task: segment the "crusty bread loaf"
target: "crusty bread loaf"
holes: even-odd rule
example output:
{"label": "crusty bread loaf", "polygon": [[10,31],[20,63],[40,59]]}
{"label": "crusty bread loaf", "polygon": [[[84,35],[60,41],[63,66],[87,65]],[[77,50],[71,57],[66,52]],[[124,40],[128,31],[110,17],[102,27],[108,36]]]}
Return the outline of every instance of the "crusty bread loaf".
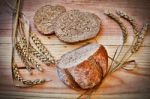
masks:
{"label": "crusty bread loaf", "polygon": [[54,25],[56,21],[56,20],[60,15],[61,14],[67,10],[62,6],[58,5],[54,6],[50,5],[45,5],[47,6],[43,6],[36,11],[34,18],[34,24],[35,26],[39,32],[46,35],[54,33]]}
{"label": "crusty bread loaf", "polygon": [[[74,50],[70,52],[69,52],[62,56],[60,60],[58,61],[57,66],[58,69],[62,69],[58,71],[59,76],[64,83],[69,86],[73,86],[71,84],[76,83],[83,89],[87,89],[92,88],[97,85],[97,84],[101,82],[102,79],[106,72],[108,65],[108,57],[107,52],[104,47],[104,46],[99,44],[93,43],[92,43]],[[66,72],[62,71],[61,70],[66,70],[69,72],[73,79],[74,80],[69,80],[71,79],[67,76],[64,75],[67,75]],[[68,84],[68,81],[72,83],[70,84],[69,82]],[[63,75],[65,76],[60,76]]]}
{"label": "crusty bread loaf", "polygon": [[99,33],[101,21],[99,18],[99,17],[92,13],[86,12],[81,12],[78,10],[70,10],[72,11],[68,11],[62,14],[61,15],[57,20],[55,26],[56,24],[55,28],[55,32],[57,37],[61,40],[68,43],[72,43],[81,41],[93,38],[94,37]]}

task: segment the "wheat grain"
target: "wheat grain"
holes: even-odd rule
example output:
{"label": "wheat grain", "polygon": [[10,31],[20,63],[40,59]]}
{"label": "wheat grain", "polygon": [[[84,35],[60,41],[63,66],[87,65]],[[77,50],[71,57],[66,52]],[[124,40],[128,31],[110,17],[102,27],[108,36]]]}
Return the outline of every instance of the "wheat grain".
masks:
{"label": "wheat grain", "polygon": [[34,66],[40,71],[44,71],[43,70],[38,62],[35,60],[34,59],[30,54],[27,54],[27,50],[25,45],[24,44],[21,48],[21,46],[17,41],[16,45],[16,49],[21,52],[18,52],[22,54],[22,58],[23,57],[26,59]]}
{"label": "wheat grain", "polygon": [[[119,64],[114,67],[112,72],[113,72],[123,67],[123,64],[128,61],[129,58],[138,51],[139,51],[140,48],[144,40],[145,34],[146,34],[148,30],[148,26],[150,26],[146,23],[147,24],[144,24],[141,30],[141,32],[139,32],[137,37],[135,38],[136,40],[135,44],[132,46],[131,47],[131,52],[128,56],[128,58],[126,54],[124,55]],[[130,47],[129,50],[126,52],[130,51]],[[127,54],[128,54],[128,53],[127,52]],[[127,58],[126,59],[126,57],[127,57]],[[123,62],[123,60],[124,60],[124,61]]]}
{"label": "wheat grain", "polygon": [[[25,58],[21,49],[20,50],[20,46],[19,49],[17,45],[16,49],[18,53],[18,54],[23,62],[27,70],[32,74],[31,69],[31,68],[30,64],[29,64],[27,59]],[[18,44],[20,44],[20,45],[24,43],[24,42],[19,41]]]}
{"label": "wheat grain", "polygon": [[49,58],[44,55],[40,53],[31,45],[29,47],[29,52],[39,59],[40,60],[47,65],[53,64],[52,63],[52,62]]}
{"label": "wheat grain", "polygon": [[132,25],[133,31],[136,37],[138,34],[138,27],[136,22],[135,19],[128,15],[124,12],[117,10],[116,13],[121,17],[125,19]]}
{"label": "wheat grain", "polygon": [[146,34],[148,30],[148,26],[150,26],[146,23],[147,24],[144,24],[141,31],[138,36],[136,41],[131,50],[132,53],[136,53],[140,48],[144,40],[145,34]]}
{"label": "wheat grain", "polygon": [[17,64],[14,64],[12,67],[13,75],[14,79],[22,82],[23,80],[23,79],[20,74],[18,68]]}
{"label": "wheat grain", "polygon": [[23,80],[22,83],[26,85],[31,86],[41,84],[47,81],[44,79],[34,79],[36,80],[31,81],[33,80]]}
{"label": "wheat grain", "polygon": [[[21,54],[23,58],[25,58],[28,56],[28,53],[22,51],[21,49],[22,49],[20,45],[19,44],[19,49],[16,45],[19,43],[16,44],[17,32],[18,34],[17,30],[18,32],[18,26],[20,14],[21,13],[20,10],[20,4],[21,0],[16,0],[16,9],[15,7],[16,12],[15,10],[16,14],[15,19],[13,27],[12,38],[12,54],[11,63],[12,75],[13,79],[21,82],[24,84],[26,84],[28,86],[39,84],[43,83],[47,80],[39,80],[39,79],[31,81],[32,80],[24,80],[21,75],[18,68],[17,64],[15,62],[15,54],[14,56],[15,52],[15,47],[18,51],[19,54],[20,52],[20,56]],[[31,60],[30,57],[27,58],[29,62]],[[22,87],[22,85],[19,85],[19,87]],[[27,64],[26,62],[25,64]],[[27,66],[29,66],[28,64]]]}
{"label": "wheat grain", "polygon": [[123,43],[126,43],[128,34],[127,28],[126,27],[120,19],[115,15],[111,12],[109,11],[108,11],[103,14],[105,14],[117,22],[122,30],[123,38]]}
{"label": "wheat grain", "polygon": [[53,65],[55,63],[55,59],[54,58],[51,54],[50,52],[49,54],[49,52],[45,46],[44,46],[40,40],[36,35],[37,34],[31,33],[31,37],[34,43],[40,51],[40,53],[41,51],[43,55],[44,54]]}
{"label": "wheat grain", "polygon": [[18,54],[23,62],[27,70],[31,73],[33,73],[31,71],[31,67],[28,62],[28,61],[24,56],[20,48],[16,47],[16,49],[18,53]]}
{"label": "wheat grain", "polygon": [[39,38],[33,33],[31,33],[31,37],[34,43],[37,47],[44,55],[48,55],[49,53],[47,49],[45,47],[41,42]]}
{"label": "wheat grain", "polygon": [[[29,45],[29,53],[33,55],[45,64],[48,65],[50,65],[52,63],[50,59],[46,56],[41,53],[37,50],[30,44]],[[20,41],[25,45],[27,44],[27,42],[25,38],[26,37],[22,37]]]}
{"label": "wheat grain", "polygon": [[[127,40],[127,37],[128,37],[128,32],[127,29],[123,23],[120,19],[120,18],[113,14],[112,12],[108,11],[104,13],[108,16],[117,22],[122,30],[122,34],[123,34],[123,45],[121,47],[119,52],[118,55],[115,53],[116,54],[115,56],[117,57],[114,60],[117,60],[118,58],[119,57]],[[113,68],[111,66],[113,66],[113,60],[111,66],[110,65],[111,69],[108,71],[108,73],[113,71]],[[117,48],[118,49],[118,48]],[[116,55],[117,55],[117,56]],[[115,68],[115,67],[114,68]]]}
{"label": "wheat grain", "polygon": [[[13,70],[12,69],[13,73],[13,78],[16,80],[22,82],[24,85],[28,85],[25,87],[27,87],[35,85],[41,84],[47,81],[44,79],[36,79],[32,81],[33,80],[27,80],[23,79],[23,78],[20,73],[18,68],[17,64],[14,64],[12,68]],[[23,86],[18,86],[21,87]]]}
{"label": "wheat grain", "polygon": [[[131,17],[126,14],[125,12],[119,11],[117,9],[116,13],[121,17],[128,21],[132,26],[134,34],[134,40],[133,40],[131,45],[127,51],[125,53],[118,64],[114,67],[112,71],[114,71],[118,69],[118,68],[122,68],[121,64],[122,66],[124,63],[125,61],[126,63],[125,58],[129,55],[127,54],[131,54],[129,53],[131,49],[132,48],[135,41],[138,35],[138,27],[135,20]],[[128,60],[128,59],[130,56],[126,59]],[[118,56],[119,56],[119,55],[118,54]]]}

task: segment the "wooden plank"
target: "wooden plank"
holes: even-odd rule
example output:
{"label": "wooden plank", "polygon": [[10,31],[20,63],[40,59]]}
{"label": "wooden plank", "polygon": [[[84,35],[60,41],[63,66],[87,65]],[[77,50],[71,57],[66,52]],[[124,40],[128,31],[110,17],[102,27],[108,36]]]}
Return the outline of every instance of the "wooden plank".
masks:
{"label": "wooden plank", "polygon": [[[32,96],[32,93],[36,94],[35,95],[35,97],[43,97],[47,92],[49,95],[49,97],[54,97],[61,98],[59,97],[66,98],[67,98],[67,95],[71,95],[70,98],[73,96],[75,97],[81,93],[81,91],[75,91],[66,87],[59,79],[56,73],[56,72],[55,68],[48,68],[50,69],[44,72],[45,73],[40,73],[36,71],[34,71],[34,76],[29,76],[28,72],[24,70],[20,70],[24,78],[28,79],[32,79],[45,77],[49,77],[54,81],[49,82],[39,86],[35,86],[31,88],[17,88],[13,86],[12,81],[10,76],[11,74],[11,72],[7,69],[0,70],[2,78],[0,82],[0,94],[9,95],[17,95],[28,96]],[[138,67],[133,71],[129,71],[121,70],[116,72],[109,76],[108,77],[104,82],[100,89],[98,91],[97,89],[96,95],[98,95],[98,97],[101,97],[101,95],[109,96],[114,95],[126,95],[126,97],[130,98],[130,95],[128,97],[127,93],[132,95],[136,94],[134,97],[135,98],[137,94],[139,94],[142,95],[150,92],[149,90],[150,86],[149,87],[150,79],[150,69],[146,69]],[[57,94],[56,96],[52,94]],[[23,93],[24,93],[24,95],[20,94]],[[12,82],[7,82],[10,81]],[[124,78],[126,79],[123,79]],[[19,92],[21,93],[18,93]]]}
{"label": "wooden plank", "polygon": [[[23,97],[24,99],[76,99],[71,97],[76,97],[79,95],[73,94],[63,94],[63,96],[66,96],[64,97],[66,98],[62,97],[62,94],[46,93],[41,94],[37,93],[33,93],[31,92],[29,93],[25,92],[27,93],[21,92],[3,92],[2,96],[1,94],[0,97],[6,99],[4,98],[10,99],[14,99],[19,98],[19,99]],[[94,99],[112,99],[112,97],[116,99],[121,99],[119,98],[124,99],[128,99],[126,98],[133,99],[142,99],[140,98],[145,99],[149,99],[150,96],[149,93],[143,93],[145,94],[137,93],[138,94],[132,93],[134,94],[129,94],[113,95],[93,95],[95,96],[91,98]],[[9,95],[5,94],[7,93],[11,95]]]}
{"label": "wooden plank", "polygon": [[[98,36],[94,39],[89,40],[82,42],[74,44],[72,45],[82,45],[89,42],[98,42],[99,44],[108,45],[108,46],[111,45],[115,46],[116,45],[122,45],[122,35],[111,35],[113,36],[105,35],[101,35],[103,36]],[[37,33],[38,36],[41,40],[43,44],[48,45],[61,45],[59,46],[64,45],[70,45],[72,44],[68,44],[61,41],[54,35],[48,36],[50,37],[43,36]],[[1,31],[4,33],[7,33],[3,35],[0,37],[0,44],[11,44],[11,37],[7,37],[9,36],[7,35],[11,36],[10,35],[9,33],[12,31],[8,31],[10,32],[0,30]],[[150,46],[150,41],[149,43],[150,35],[149,35],[147,36],[146,36],[142,45],[143,46]],[[131,43],[133,40],[134,39],[133,36],[128,36],[128,40],[126,44],[127,45],[131,45]]]}
{"label": "wooden plank", "polygon": [[[122,1],[118,0],[113,1],[111,0],[104,1],[104,0],[57,0],[24,0],[23,11],[31,23],[32,31],[35,32],[42,41],[54,56],[58,59],[65,53],[81,46],[88,42],[96,42],[102,44],[107,48],[108,54],[112,57],[118,45],[121,45],[122,41],[122,37],[120,27],[112,20],[103,14],[104,10],[110,9],[114,11],[115,9],[122,10],[126,12],[130,15],[135,17],[140,28],[145,21],[150,22],[150,11],[149,13],[150,5],[150,0],[139,1],[141,0],[126,0]],[[12,22],[12,14],[7,12],[11,12],[10,9],[4,9],[4,11],[0,12],[0,73],[1,71],[0,78],[1,78],[0,83],[0,97],[6,99],[4,98],[11,99],[21,98],[34,99],[60,99],[58,98],[65,99],[70,99],[75,98],[83,91],[76,91],[69,88],[64,85],[59,79],[57,75],[56,68],[48,67],[43,65],[41,66],[46,70],[42,73],[38,72],[37,70],[33,70],[34,75],[30,76],[26,70],[20,70],[20,71],[24,78],[28,79],[43,78],[51,78],[52,81],[39,86],[35,86],[31,88],[20,88],[14,87],[11,75],[11,68],[10,64],[11,52],[11,44]],[[102,20],[102,29],[96,38],[89,41],[79,43],[72,45],[61,42],[55,35],[50,36],[49,38],[44,36],[40,35],[35,28],[33,22],[33,17],[36,10],[41,6],[45,5],[50,4],[55,5],[57,4],[65,6],[67,10],[77,9],[94,13],[99,16]],[[132,71],[121,70],[114,73],[107,78],[92,98],[95,99],[127,99],[125,98],[132,99],[149,99],[150,95],[150,85],[149,87],[150,81],[150,61],[149,63],[150,57],[150,45],[149,41],[150,37],[150,30],[146,36],[144,43],[140,51],[135,55],[131,58],[136,60],[138,65],[139,66]],[[125,51],[131,44],[133,32],[132,29],[128,22],[122,19],[128,28],[129,34],[129,38],[126,46],[125,47]],[[16,53],[16,59],[19,66],[23,66],[19,58]]]}
{"label": "wooden plank", "polygon": [[[55,59],[59,59],[62,55],[70,51],[79,47],[83,45],[84,44],[79,44],[81,45],[45,45],[47,48],[52,54],[55,58]],[[0,44],[0,68],[5,68],[3,67],[8,68],[9,67],[11,58],[10,55],[11,57],[11,44]],[[149,67],[150,54],[149,49],[150,51],[150,47],[142,47],[139,52],[132,56],[132,59],[135,59],[139,65],[145,66]],[[112,58],[115,51],[118,46],[109,46],[105,45],[106,48],[108,52],[109,57],[110,55]],[[130,46],[125,46],[123,51],[122,52],[121,56],[126,52],[129,47]],[[19,63],[20,61],[19,57],[15,57],[17,58],[16,59]],[[17,56],[17,53],[16,55]],[[120,58],[121,60],[121,57]]]}

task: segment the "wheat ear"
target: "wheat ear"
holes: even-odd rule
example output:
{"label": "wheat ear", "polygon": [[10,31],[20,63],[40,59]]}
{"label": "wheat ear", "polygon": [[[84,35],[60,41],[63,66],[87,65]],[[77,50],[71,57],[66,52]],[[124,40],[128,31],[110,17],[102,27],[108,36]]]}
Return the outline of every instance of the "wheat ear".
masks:
{"label": "wheat ear", "polygon": [[20,51],[22,50],[17,47],[16,48],[17,52],[24,64],[27,70],[32,74],[31,69],[31,67],[29,63],[28,62],[28,61],[24,56],[22,51]]}
{"label": "wheat ear", "polygon": [[55,60],[53,56],[52,57],[51,52],[50,54],[46,47],[42,44],[41,40],[35,35],[37,34],[31,33],[31,36],[32,40],[37,47],[41,53],[47,57],[50,63],[51,62],[53,64],[55,64]]}
{"label": "wheat ear", "polygon": [[[47,81],[44,79],[36,79],[32,81],[33,80],[27,80],[23,79],[23,78],[20,73],[18,68],[17,64],[14,64],[12,67],[13,71],[13,75],[14,79],[21,82],[25,85],[26,85],[26,87],[32,86],[35,85],[41,84]],[[22,86],[17,86],[20,87],[24,87]]]}
{"label": "wheat ear", "polygon": [[128,21],[131,25],[133,29],[134,34],[137,36],[138,34],[139,29],[138,28],[137,24],[134,18],[126,14],[125,12],[117,10],[116,13],[121,17]]}
{"label": "wheat ear", "polygon": [[[29,53],[33,55],[37,58],[42,62],[47,65],[50,65],[51,64],[51,60],[49,60],[49,58],[44,55],[37,50],[30,44],[29,45]],[[26,37],[22,37],[21,39],[22,43],[26,45],[27,43],[26,39],[24,38]]]}
{"label": "wheat ear", "polygon": [[118,23],[121,29],[122,29],[123,39],[123,43],[126,43],[128,35],[128,32],[126,27],[120,19],[121,18],[119,18],[111,12],[109,11],[107,11],[103,14],[105,14],[111,18]]}
{"label": "wheat ear", "polygon": [[[122,44],[120,49],[115,59],[113,60],[117,60],[121,53],[126,42],[127,42],[128,32],[126,27],[120,19],[120,18],[116,16],[116,15],[109,11],[107,11],[104,13],[118,23],[122,31],[123,39],[123,44]],[[111,65],[113,66],[113,62]]]}
{"label": "wheat ear", "polygon": [[137,40],[136,40],[134,45],[133,46],[131,50],[132,53],[136,53],[140,48],[143,43],[144,39],[145,36],[148,30],[148,28],[149,24],[147,23],[143,25],[141,32],[140,31],[137,37]]}
{"label": "wheat ear", "polygon": [[149,24],[145,23],[147,24],[144,24],[141,30],[141,33],[140,31],[138,35],[135,43],[131,49],[131,52],[126,59],[123,60],[125,61],[121,61],[117,66],[116,65],[112,72],[116,71],[118,69],[122,68],[124,63],[128,61],[130,57],[138,51],[139,51],[140,48],[143,43],[146,32],[147,34]]}
{"label": "wheat ear", "polygon": [[35,60],[34,59],[30,54],[26,54],[28,53],[27,50],[26,46],[23,45],[21,48],[21,46],[17,41],[16,45],[16,49],[21,52],[18,53],[22,53],[22,57],[24,57],[26,59],[34,66],[40,71],[44,71],[43,70],[38,62]]}

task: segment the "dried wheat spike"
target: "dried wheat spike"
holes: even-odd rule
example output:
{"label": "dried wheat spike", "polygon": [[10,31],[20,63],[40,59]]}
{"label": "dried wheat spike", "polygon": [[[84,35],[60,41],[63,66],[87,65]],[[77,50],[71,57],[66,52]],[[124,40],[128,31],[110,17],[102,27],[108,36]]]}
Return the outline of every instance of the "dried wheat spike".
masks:
{"label": "dried wheat spike", "polygon": [[16,46],[16,50],[17,48],[18,52],[19,50],[22,55],[22,57],[24,57],[26,59],[34,66],[40,71],[44,71],[43,70],[40,65],[41,64],[37,64],[39,63],[35,61],[37,60],[33,60],[35,59],[27,52],[27,49],[25,45],[24,44],[21,48],[21,46],[17,41]]}
{"label": "dried wheat spike", "polygon": [[[29,45],[29,53],[30,53],[36,57],[41,61],[47,65],[53,64],[52,63],[52,59],[49,59],[49,58],[38,51],[30,44]],[[26,45],[27,43],[26,39],[25,38],[24,36],[22,39],[21,37],[21,42]]]}
{"label": "dried wheat spike", "polygon": [[31,67],[29,63],[28,64],[28,60],[24,57],[22,52],[21,49],[20,50],[17,46],[16,49],[18,53],[18,54],[23,62],[27,70],[31,73],[33,73],[31,71]]}
{"label": "dried wheat spike", "polygon": [[33,80],[23,80],[22,84],[23,82],[23,84],[31,86],[41,84],[47,81],[44,79],[34,79],[36,80],[31,81]]}
{"label": "dried wheat spike", "polygon": [[40,53],[41,51],[43,55],[44,54],[51,62],[52,63],[54,64],[55,63],[55,59],[54,58],[51,54],[50,52],[49,54],[49,52],[45,46],[44,46],[40,40],[36,35],[37,34],[31,33],[31,37],[34,43],[40,51]]}
{"label": "dried wheat spike", "polygon": [[51,61],[46,57],[42,54],[37,51],[31,44],[29,47],[29,52],[40,60],[47,65],[51,64]]}
{"label": "dried wheat spike", "polygon": [[132,25],[134,33],[137,37],[138,34],[138,30],[139,30],[136,22],[135,19],[128,15],[124,12],[120,11],[117,10],[116,13],[121,17],[125,19]]}
{"label": "dried wheat spike", "polygon": [[147,24],[144,24],[142,28],[140,33],[139,33],[136,41],[135,44],[134,44],[132,49],[131,50],[132,54],[133,53],[137,52],[140,48],[144,40],[145,34],[147,33],[149,24],[145,23]]}
{"label": "dried wheat spike", "polygon": [[13,78],[16,80],[20,81],[21,83],[23,80],[23,79],[20,74],[18,68],[17,64],[14,64],[12,67],[13,74]]}
{"label": "dried wheat spike", "polygon": [[31,33],[31,37],[33,41],[37,47],[44,55],[48,55],[49,53],[47,49],[45,47],[37,36],[33,33]]}
{"label": "dried wheat spike", "polygon": [[[31,86],[41,84],[45,82],[47,81],[45,79],[41,80],[42,79],[38,79],[31,81],[33,80],[27,80],[23,79],[19,71],[17,64],[14,64],[12,68],[13,72],[13,76],[15,76],[13,78],[18,81],[19,81],[28,86]],[[21,87],[21,86],[20,85],[20,87]]]}
{"label": "dried wheat spike", "polygon": [[128,34],[127,28],[126,27],[120,19],[121,18],[119,18],[111,12],[109,11],[108,11],[103,14],[105,14],[117,22],[122,30],[123,36],[123,43],[126,43]]}

